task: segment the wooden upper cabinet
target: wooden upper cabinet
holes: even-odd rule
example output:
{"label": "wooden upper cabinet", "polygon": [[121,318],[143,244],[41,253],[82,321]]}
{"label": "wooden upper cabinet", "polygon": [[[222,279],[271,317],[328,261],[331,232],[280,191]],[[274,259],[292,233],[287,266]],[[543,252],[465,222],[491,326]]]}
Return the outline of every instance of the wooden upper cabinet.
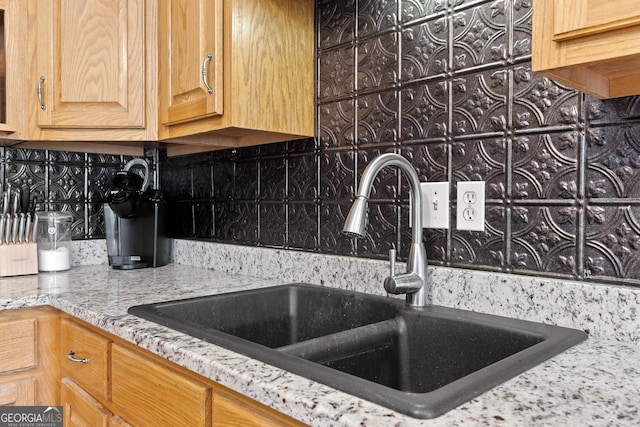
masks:
{"label": "wooden upper cabinet", "polygon": [[144,126],[144,22],[144,0],[115,0],[111,1],[89,0],[42,0],[37,2],[37,67],[42,95],[37,124],[42,127],[85,128],[140,128]]}
{"label": "wooden upper cabinet", "polygon": [[600,98],[609,98],[640,94],[640,46],[637,42],[640,38],[640,0],[537,0],[533,6],[533,25],[532,62],[533,70],[560,82]]}
{"label": "wooden upper cabinet", "polygon": [[[630,4],[634,2],[615,0],[611,0],[604,2],[600,0],[556,0],[554,6],[554,40],[567,40],[610,31],[640,24],[640,11],[637,4]],[[619,9],[625,7],[627,9]]]}
{"label": "wooden upper cabinet", "polygon": [[166,93],[167,103],[160,120],[163,126],[223,113],[223,84],[222,17],[223,0],[161,0],[159,14],[167,31],[160,31],[161,45],[168,47],[161,54],[162,69],[168,77],[162,85]]}
{"label": "wooden upper cabinet", "polygon": [[[27,13],[26,4],[18,0],[0,0],[0,137],[7,140],[9,145],[16,143],[10,139],[23,139],[27,137],[28,131],[28,110],[26,106],[27,90],[27,83],[25,77],[25,69],[27,69],[27,53],[25,47],[27,43],[27,34],[24,30],[27,26]],[[1,140],[0,145],[4,145]]]}
{"label": "wooden upper cabinet", "polygon": [[[310,137],[315,134],[315,44],[314,35],[315,0],[0,0],[0,13],[4,4],[22,12],[8,14],[12,21],[5,28],[19,29],[5,39],[8,45],[22,47],[7,52],[18,59],[13,67],[16,77],[7,84],[7,98],[24,109],[14,123],[23,125],[23,131],[7,126],[5,136],[25,141],[19,146],[27,148],[142,155],[145,141],[167,141],[170,155],[232,147],[240,147]],[[0,122],[0,139],[3,135],[3,126]]]}
{"label": "wooden upper cabinet", "polygon": [[[156,1],[132,0],[28,0],[29,45],[33,59],[29,76],[29,141],[45,140],[49,144],[41,148],[66,149],[50,141],[120,141],[130,145],[132,141],[157,140],[157,25],[155,17],[157,12]],[[83,146],[68,148],[85,151]],[[105,148],[104,152],[115,152]]]}
{"label": "wooden upper cabinet", "polygon": [[[169,155],[211,149],[247,146],[314,136],[314,57],[314,0],[282,0],[274,1],[252,0],[159,0],[159,32],[160,116],[159,139],[188,145],[168,147]],[[212,55],[211,61],[205,59],[208,54]],[[205,73],[207,82],[202,79]],[[210,94],[207,85],[213,90]]]}

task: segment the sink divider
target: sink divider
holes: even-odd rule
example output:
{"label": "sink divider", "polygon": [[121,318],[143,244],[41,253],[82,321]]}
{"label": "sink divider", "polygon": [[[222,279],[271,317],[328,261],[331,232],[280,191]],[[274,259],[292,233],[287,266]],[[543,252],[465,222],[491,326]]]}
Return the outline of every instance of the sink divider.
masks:
{"label": "sink divider", "polygon": [[283,346],[275,349],[283,353],[318,363],[322,363],[359,354],[385,342],[392,341],[398,337],[400,325],[397,318],[387,320],[328,335]]}

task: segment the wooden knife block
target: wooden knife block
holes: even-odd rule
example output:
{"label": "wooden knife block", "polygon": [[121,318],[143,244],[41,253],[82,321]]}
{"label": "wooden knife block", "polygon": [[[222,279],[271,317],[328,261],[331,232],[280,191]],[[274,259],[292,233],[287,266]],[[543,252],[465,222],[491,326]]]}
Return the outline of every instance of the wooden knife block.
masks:
{"label": "wooden knife block", "polygon": [[0,277],[35,274],[38,274],[38,266],[37,243],[23,243],[21,244],[6,244],[0,245]]}

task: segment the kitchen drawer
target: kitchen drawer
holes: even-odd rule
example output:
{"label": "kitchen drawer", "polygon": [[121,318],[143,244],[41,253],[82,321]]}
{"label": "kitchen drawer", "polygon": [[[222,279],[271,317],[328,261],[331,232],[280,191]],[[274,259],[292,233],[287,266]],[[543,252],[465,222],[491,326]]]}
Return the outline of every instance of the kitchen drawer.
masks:
{"label": "kitchen drawer", "polygon": [[[67,318],[63,318],[61,322],[61,344],[60,348],[61,354],[62,376],[70,378],[92,395],[98,398],[110,400],[110,370],[111,340]],[[70,355],[77,360],[72,361]]]}
{"label": "kitchen drawer", "polygon": [[30,368],[36,366],[36,322],[33,318],[32,319],[18,320],[0,322],[0,328],[3,332],[0,336],[0,373],[4,373],[16,370]]}
{"label": "kitchen drawer", "polygon": [[129,349],[114,343],[112,350],[112,374],[113,378],[112,401],[117,408],[116,412],[135,425],[162,426],[211,426],[211,407],[212,391],[211,386],[177,370],[157,358],[153,358],[139,351]]}

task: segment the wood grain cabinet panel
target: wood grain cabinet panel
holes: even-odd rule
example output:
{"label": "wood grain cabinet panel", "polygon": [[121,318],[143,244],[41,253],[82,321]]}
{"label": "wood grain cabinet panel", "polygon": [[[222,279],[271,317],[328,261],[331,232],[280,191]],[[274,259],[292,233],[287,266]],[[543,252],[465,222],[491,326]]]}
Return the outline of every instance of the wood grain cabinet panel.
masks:
{"label": "wood grain cabinet panel", "polygon": [[28,134],[27,81],[25,74],[28,64],[28,51],[25,47],[25,29],[27,25],[27,10],[25,2],[17,0],[0,0],[0,11],[2,11],[2,28],[3,36],[0,48],[0,67],[5,80],[0,91],[0,134],[2,138],[0,145],[15,144],[14,140],[27,138]]}
{"label": "wood grain cabinet panel", "polygon": [[[273,1],[251,0],[159,0],[159,116],[159,139],[184,145],[169,145],[169,155],[223,148],[262,144],[313,136],[315,123],[314,116],[314,12],[315,2],[311,0],[285,0]],[[204,59],[211,53],[211,60]]]}
{"label": "wood grain cabinet panel", "polygon": [[111,1],[89,0],[39,0],[37,4],[37,67],[42,94],[41,106],[38,110],[38,126],[43,127],[82,128],[140,128],[144,126],[144,90],[145,84],[144,39],[145,12],[143,0],[115,0]]}
{"label": "wood grain cabinet panel", "polygon": [[168,52],[163,52],[168,78],[162,80],[162,85],[166,87],[167,105],[162,112],[161,124],[167,125],[215,115],[223,114],[223,42],[223,0],[161,0],[159,12],[167,31],[159,31],[161,44],[168,47]]}
{"label": "wood grain cabinet panel", "polygon": [[5,322],[1,322],[0,326],[2,333],[0,336],[0,372],[8,372],[19,369],[30,368],[36,366],[36,321],[33,319],[25,319]]}
{"label": "wood grain cabinet panel", "polygon": [[250,427],[262,427],[303,426],[304,424],[298,422],[277,412],[265,407],[261,408],[254,402],[249,401],[237,394],[223,391],[219,391],[214,394],[213,403],[213,427],[233,427],[237,426]]}
{"label": "wood grain cabinet panel", "polygon": [[27,141],[20,146],[27,148],[143,155],[143,141],[157,140],[157,1],[151,0],[19,0],[27,6],[28,36],[24,40],[30,60],[22,79],[28,82],[25,103],[29,105]]}
{"label": "wood grain cabinet panel", "polygon": [[[96,359],[100,362],[93,366],[100,366],[103,361],[107,365],[97,370],[77,370],[75,364],[63,362],[61,386],[62,401],[65,406],[65,420],[72,426],[164,426],[215,427],[248,426],[302,426],[305,425],[281,413],[149,352],[73,317],[64,314],[62,318],[60,355],[66,360],[67,347],[72,346],[78,347],[77,358],[88,357],[89,363],[80,365],[87,369]],[[102,383],[92,381],[96,378],[106,378],[109,385],[108,397],[101,391]]]}
{"label": "wood grain cabinet panel", "polygon": [[59,329],[59,314],[57,310],[50,307],[42,307],[24,308],[0,311],[0,386],[0,405],[16,405],[20,406],[45,405],[53,405],[59,403],[59,391],[58,384],[60,376],[58,351]]}
{"label": "wood grain cabinet panel", "polygon": [[36,404],[36,382],[35,378],[28,378],[24,379],[0,383],[0,406],[31,406]]}
{"label": "wood grain cabinet panel", "polygon": [[554,7],[554,40],[568,40],[616,30],[640,24],[640,10],[637,4],[632,4],[627,0],[609,0],[605,2],[598,0],[555,0]]}
{"label": "wood grain cabinet panel", "polygon": [[63,406],[64,426],[71,427],[108,427],[110,422],[111,414],[107,409],[84,390],[68,378],[62,378],[61,395]]}
{"label": "wood grain cabinet panel", "polygon": [[211,425],[211,403],[212,393],[211,386],[180,374],[173,369],[146,356],[142,353],[114,343],[112,355],[112,368],[113,382],[112,397],[113,403],[118,409],[117,413],[123,415],[125,419],[135,424],[152,426],[167,425],[176,426],[180,425],[197,427],[201,426],[206,427]]}
{"label": "wood grain cabinet panel", "polygon": [[119,416],[116,415],[111,417],[109,423],[109,427],[131,427],[131,424],[130,424],[125,420]]}
{"label": "wood grain cabinet panel", "polygon": [[[94,396],[108,400],[110,396],[110,366],[111,340],[67,318],[63,318],[61,322],[60,355],[63,376],[69,377]],[[68,357],[71,352],[77,361],[73,361]]]}
{"label": "wood grain cabinet panel", "polygon": [[610,0],[605,2],[597,0],[537,0],[533,5],[532,64],[533,70],[559,82],[600,98],[610,98],[640,94],[640,46],[637,42],[640,38],[640,3],[636,0]]}

